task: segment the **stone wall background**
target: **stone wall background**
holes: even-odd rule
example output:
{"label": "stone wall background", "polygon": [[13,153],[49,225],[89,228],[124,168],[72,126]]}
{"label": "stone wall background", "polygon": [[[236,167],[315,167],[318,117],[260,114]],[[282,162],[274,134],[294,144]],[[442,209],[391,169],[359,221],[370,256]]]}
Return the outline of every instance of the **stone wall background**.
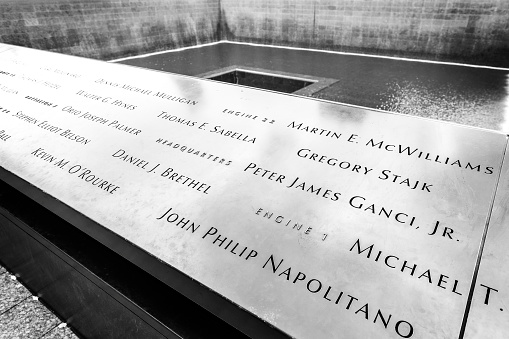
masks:
{"label": "stone wall background", "polygon": [[225,39],[235,41],[407,57],[509,67],[509,0],[259,0],[0,0],[0,42],[95,58],[108,59],[206,43]]}
{"label": "stone wall background", "polygon": [[219,0],[44,0],[0,0],[0,42],[75,55],[101,59],[110,59],[119,57],[206,43],[218,40]]}
{"label": "stone wall background", "polygon": [[225,13],[224,19],[229,29],[228,36],[230,40],[303,47],[341,51],[432,59],[496,65],[509,67],[509,0],[325,0],[317,1],[295,0],[221,0],[222,6]]}

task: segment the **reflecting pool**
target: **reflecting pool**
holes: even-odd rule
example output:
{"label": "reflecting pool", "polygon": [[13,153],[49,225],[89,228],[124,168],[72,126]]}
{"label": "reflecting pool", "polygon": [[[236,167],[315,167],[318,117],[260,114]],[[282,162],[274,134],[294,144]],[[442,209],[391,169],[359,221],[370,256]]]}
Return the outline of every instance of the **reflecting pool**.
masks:
{"label": "reflecting pool", "polygon": [[245,67],[266,72],[283,72],[302,77],[306,76],[333,79],[322,89],[305,95],[317,98],[404,114],[413,115],[495,130],[509,132],[509,69],[499,69],[417,61],[299,49],[263,46],[226,42],[221,43],[139,57],[117,61],[126,64],[193,76],[199,76],[224,68],[235,66],[240,68]]}

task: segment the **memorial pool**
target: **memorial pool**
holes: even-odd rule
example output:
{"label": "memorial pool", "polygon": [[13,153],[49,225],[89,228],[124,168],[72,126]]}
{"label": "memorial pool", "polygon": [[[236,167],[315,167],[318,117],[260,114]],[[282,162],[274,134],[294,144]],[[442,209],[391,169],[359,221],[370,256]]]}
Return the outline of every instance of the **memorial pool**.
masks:
{"label": "memorial pool", "polygon": [[121,59],[116,62],[168,72],[201,77],[211,75],[218,70],[230,68],[246,68],[267,73],[282,73],[295,76],[327,79],[329,81],[317,91],[303,94],[312,97],[349,104],[430,118],[501,131],[509,131],[508,121],[509,117],[509,69],[440,63],[320,51],[245,44],[228,42],[222,42],[199,47]]}
{"label": "memorial pool", "polygon": [[298,96],[324,92],[339,82],[328,74],[310,75],[292,71],[231,64],[196,74],[203,78],[235,69],[303,78],[315,82],[288,95],[193,78],[2,44],[2,134],[0,162],[0,261],[85,338],[156,338],[194,331],[199,318],[199,330],[215,330],[227,337],[239,337],[224,332],[238,330],[251,337],[348,338],[457,338],[462,339],[506,337],[509,330],[506,320],[508,299],[507,238],[508,154],[506,133],[318,100],[311,100]]}

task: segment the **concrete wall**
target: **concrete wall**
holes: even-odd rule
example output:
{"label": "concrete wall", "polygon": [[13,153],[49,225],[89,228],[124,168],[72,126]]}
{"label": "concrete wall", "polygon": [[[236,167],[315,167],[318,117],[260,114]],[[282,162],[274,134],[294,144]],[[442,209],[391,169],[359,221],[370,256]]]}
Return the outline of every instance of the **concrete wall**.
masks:
{"label": "concrete wall", "polygon": [[95,58],[105,59],[210,42],[218,40],[219,0],[45,0],[0,0],[0,42]]}
{"label": "concrete wall", "polygon": [[96,58],[106,59],[216,41],[220,39],[354,52],[412,57],[502,66],[509,67],[509,0],[137,0],[0,0],[0,42]]}
{"label": "concrete wall", "polygon": [[299,0],[221,0],[224,18],[229,30],[228,35],[229,40],[273,44],[387,55],[407,56],[420,58],[496,65],[509,67],[509,0],[323,0],[319,1]]}

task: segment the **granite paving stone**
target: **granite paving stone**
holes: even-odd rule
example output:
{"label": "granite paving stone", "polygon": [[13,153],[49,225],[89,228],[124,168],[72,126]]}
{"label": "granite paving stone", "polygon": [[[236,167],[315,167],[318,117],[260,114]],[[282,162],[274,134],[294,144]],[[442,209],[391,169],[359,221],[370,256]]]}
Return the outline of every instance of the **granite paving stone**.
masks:
{"label": "granite paving stone", "polygon": [[39,338],[60,324],[62,322],[38,301],[33,298],[28,298],[21,303],[0,316],[0,339],[34,339]]}
{"label": "granite paving stone", "polygon": [[71,329],[63,324],[61,324],[50,331],[42,337],[40,338],[43,339],[79,339],[79,337],[74,334]]}
{"label": "granite paving stone", "polygon": [[4,313],[14,306],[21,302],[26,298],[30,297],[31,293],[22,285],[16,280],[13,280],[11,274],[0,274],[0,314]]}

